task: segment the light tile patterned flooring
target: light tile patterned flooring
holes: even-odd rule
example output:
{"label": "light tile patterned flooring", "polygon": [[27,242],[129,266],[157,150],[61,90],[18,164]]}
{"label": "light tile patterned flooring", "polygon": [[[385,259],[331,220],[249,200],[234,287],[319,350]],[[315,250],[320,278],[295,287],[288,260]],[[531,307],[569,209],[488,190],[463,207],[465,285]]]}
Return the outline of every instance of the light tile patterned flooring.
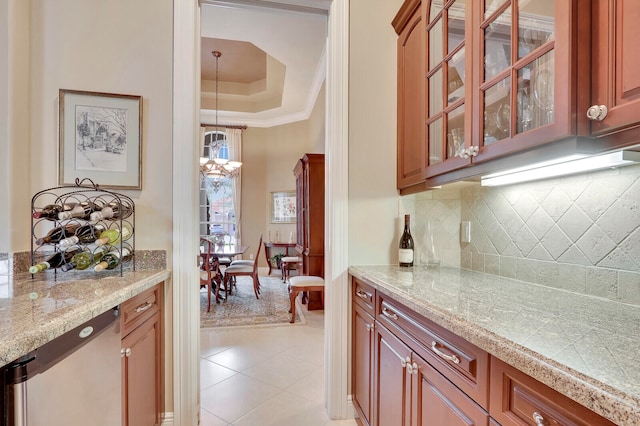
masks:
{"label": "light tile patterned flooring", "polygon": [[357,425],[354,420],[331,421],[324,407],[323,338],[324,332],[323,311],[308,311],[303,307],[306,324],[287,324],[278,326],[221,328],[201,331],[201,426],[234,425],[267,426],[271,425],[292,426]]}

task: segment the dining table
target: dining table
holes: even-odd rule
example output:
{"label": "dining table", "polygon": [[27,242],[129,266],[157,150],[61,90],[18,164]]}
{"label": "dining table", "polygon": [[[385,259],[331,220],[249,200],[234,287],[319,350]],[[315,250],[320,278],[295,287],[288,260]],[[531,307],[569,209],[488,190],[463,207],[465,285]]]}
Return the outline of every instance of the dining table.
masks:
{"label": "dining table", "polygon": [[[249,246],[245,245],[229,244],[220,243],[212,237],[201,237],[200,254],[202,261],[201,265],[205,265],[207,261],[210,265],[210,269],[214,272],[213,280],[219,287],[223,281],[223,273],[220,268],[221,264],[219,259],[224,258],[229,258],[232,262],[234,257],[245,253]],[[225,300],[227,294],[231,294],[231,289],[226,289]],[[217,289],[216,294],[216,300],[219,292]],[[206,246],[210,243],[210,249]]]}

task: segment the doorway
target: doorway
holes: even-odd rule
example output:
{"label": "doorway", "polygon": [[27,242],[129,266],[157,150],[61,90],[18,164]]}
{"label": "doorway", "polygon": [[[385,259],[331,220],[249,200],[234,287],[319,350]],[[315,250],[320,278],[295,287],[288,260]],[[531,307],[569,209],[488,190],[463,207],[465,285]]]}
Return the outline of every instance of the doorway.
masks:
{"label": "doorway", "polygon": [[[174,58],[173,201],[173,308],[173,392],[174,424],[196,425],[199,406],[199,362],[199,296],[191,284],[197,280],[197,269],[193,263],[197,255],[197,186],[198,172],[197,167],[198,149],[196,144],[180,144],[179,141],[197,141],[199,122],[200,62],[199,57],[200,11],[196,2],[174,0]],[[347,418],[353,411],[347,402],[348,352],[348,328],[347,242],[346,237],[335,238],[333,229],[341,229],[341,235],[347,236],[347,185],[342,184],[348,177],[347,113],[348,109],[348,0],[332,0],[329,13],[327,58],[328,62],[327,89],[326,138],[327,172],[333,179],[327,182],[325,209],[325,243],[331,249],[325,259],[326,294],[325,323],[325,404],[331,418]],[[190,192],[183,188],[194,188]]]}

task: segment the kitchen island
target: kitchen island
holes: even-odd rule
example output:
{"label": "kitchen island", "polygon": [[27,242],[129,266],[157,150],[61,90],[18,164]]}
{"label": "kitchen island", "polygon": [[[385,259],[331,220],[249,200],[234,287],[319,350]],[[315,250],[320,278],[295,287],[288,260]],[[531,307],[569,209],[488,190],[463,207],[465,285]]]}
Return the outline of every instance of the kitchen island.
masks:
{"label": "kitchen island", "polygon": [[477,272],[450,268],[429,268],[423,267],[401,268],[397,266],[354,266],[349,268],[349,273],[374,287],[376,292],[391,297],[419,315],[456,334],[490,354],[541,382],[549,387],[619,425],[640,425],[640,371],[637,366],[640,360],[640,307]]}
{"label": "kitchen island", "polygon": [[30,274],[8,275],[8,297],[0,299],[0,366],[7,364],[50,341],[81,324],[169,278],[170,272],[165,269],[156,270],[124,271],[123,275],[117,270],[95,274],[84,271],[60,273],[56,275],[51,271],[37,275],[32,279]]}

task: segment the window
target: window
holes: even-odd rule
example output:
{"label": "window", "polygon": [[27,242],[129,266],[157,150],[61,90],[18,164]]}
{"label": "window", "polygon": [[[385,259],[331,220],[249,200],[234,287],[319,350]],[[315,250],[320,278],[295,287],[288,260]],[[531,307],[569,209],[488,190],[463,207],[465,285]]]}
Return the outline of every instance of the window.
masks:
{"label": "window", "polygon": [[[233,200],[234,196],[232,178],[224,177],[212,177],[201,175],[200,184],[200,236],[215,236],[224,241],[232,244],[236,242],[236,218]],[[205,132],[204,150],[203,155],[211,159],[218,157],[229,159],[229,152],[225,132],[219,131]]]}

